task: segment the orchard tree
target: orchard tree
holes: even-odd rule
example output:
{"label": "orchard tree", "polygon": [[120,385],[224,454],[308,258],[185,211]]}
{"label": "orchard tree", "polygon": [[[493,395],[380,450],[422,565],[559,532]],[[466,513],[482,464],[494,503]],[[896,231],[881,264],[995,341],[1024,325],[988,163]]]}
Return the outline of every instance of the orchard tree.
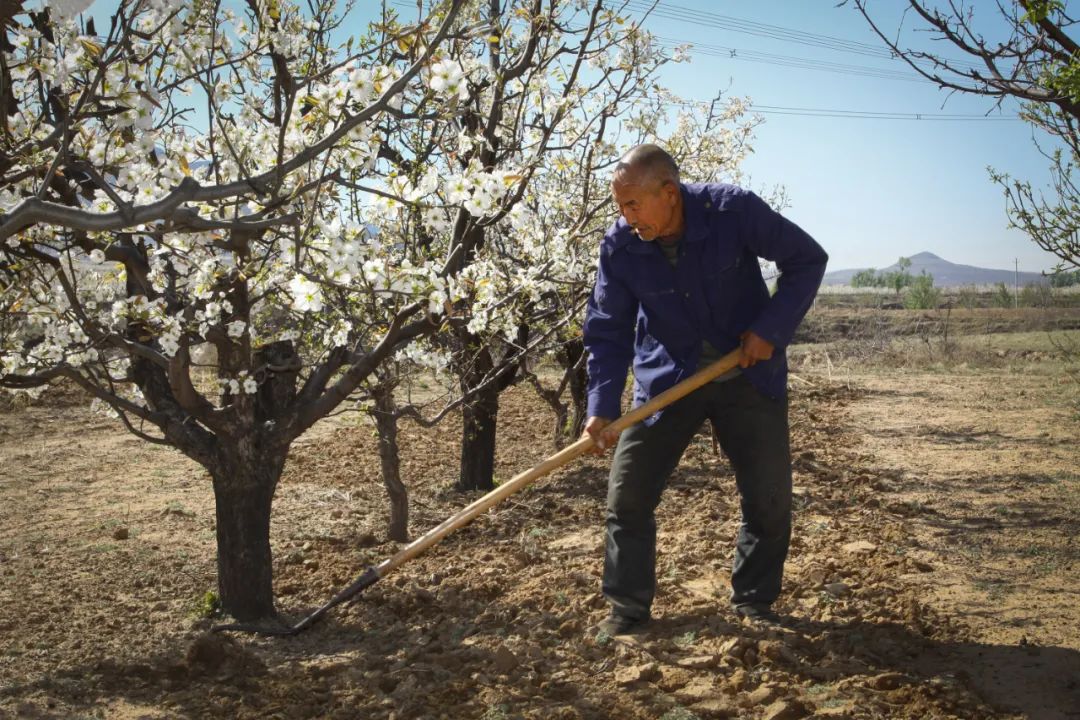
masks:
{"label": "orchard tree", "polygon": [[[574,373],[572,387],[584,391],[579,319],[595,270],[595,252],[603,229],[611,222],[608,170],[630,141],[656,138],[656,126],[667,118],[665,107],[686,105],[657,84],[657,69],[673,60],[648,33],[596,3],[592,5],[533,2],[533,17],[543,17],[547,30],[534,43],[519,17],[496,2],[482,5],[475,20],[493,32],[487,43],[456,39],[446,44],[447,62],[465,70],[455,110],[461,131],[448,126],[417,137],[397,169],[407,175],[417,156],[439,155],[453,160],[445,170],[453,178],[469,167],[517,166],[526,177],[513,203],[491,210],[452,247],[468,265],[458,276],[460,291],[471,310],[467,315],[451,313],[433,342],[441,348],[457,381],[457,401],[462,407],[463,429],[458,489],[490,489],[493,485],[499,393],[528,374],[528,363],[549,353],[566,358]],[[745,140],[753,124],[734,121],[746,111],[744,102],[716,103],[681,113],[670,133],[681,142],[687,157],[711,166],[705,179],[734,171],[746,151]],[[402,217],[416,216],[418,208],[406,193],[400,209]],[[436,210],[423,210],[429,222],[449,224],[453,220]],[[507,66],[507,57],[527,57],[532,64]]]}
{"label": "orchard tree", "polygon": [[388,22],[337,49],[332,43],[342,21],[331,2],[312,4],[308,12],[286,2],[250,3],[242,15],[213,3],[144,0],[120,3],[104,33],[68,13],[70,2],[10,17],[4,29],[3,135],[0,147],[0,290],[5,318],[0,346],[0,384],[27,390],[64,377],[82,387],[142,439],[177,448],[209,471],[216,502],[219,592],[224,609],[242,621],[275,619],[269,532],[272,498],[290,446],[305,430],[339,406],[361,382],[411,340],[435,329],[437,313],[455,298],[448,263],[409,264],[381,228],[389,215],[359,187],[386,148],[453,98],[435,82],[439,48],[452,36],[476,32],[459,21],[462,2],[450,2],[422,22],[406,26]]}
{"label": "orchard tree", "polygon": [[[239,13],[216,3],[142,0],[121,3],[104,30],[71,14],[77,3],[68,2],[5,17],[0,154],[0,385],[29,391],[61,377],[78,384],[143,440],[173,446],[208,469],[216,499],[219,590],[224,609],[242,621],[275,620],[269,530],[272,498],[292,441],[339,406],[369,378],[377,389],[394,378],[375,373],[398,361],[438,364],[446,353],[436,344],[411,344],[459,322],[485,328],[504,299],[490,294],[481,252],[490,229],[523,220],[513,212],[580,98],[581,67],[600,26],[618,24],[603,3],[521,2],[482,5],[451,0],[428,7],[411,23],[387,9],[366,34],[341,41],[344,15],[328,0],[305,5],[253,0]],[[468,100],[473,92],[504,95],[481,110],[526,118],[529,132],[501,138],[502,124],[487,124]],[[497,48],[498,60],[485,62],[479,48]],[[558,61],[535,71],[546,51]]]}
{"label": "orchard tree", "polygon": [[[1051,140],[1049,149],[1039,148],[1050,161],[1052,193],[1049,198],[1025,181],[991,170],[991,177],[1004,188],[1010,224],[1024,231],[1038,246],[1060,258],[1061,267],[1080,267],[1080,189],[1074,176],[1080,163],[1080,46],[1073,36],[1075,23],[1063,0],[1009,0],[977,6],[973,3],[908,1],[916,24],[904,30],[926,30],[936,46],[932,51],[910,47],[899,33],[876,19],[872,0],[852,0],[883,42],[922,76],[947,90],[985,96],[1001,102],[1013,97],[1022,103],[1022,117]],[[1007,35],[1001,40],[987,39],[998,35],[999,25],[1004,27]]]}

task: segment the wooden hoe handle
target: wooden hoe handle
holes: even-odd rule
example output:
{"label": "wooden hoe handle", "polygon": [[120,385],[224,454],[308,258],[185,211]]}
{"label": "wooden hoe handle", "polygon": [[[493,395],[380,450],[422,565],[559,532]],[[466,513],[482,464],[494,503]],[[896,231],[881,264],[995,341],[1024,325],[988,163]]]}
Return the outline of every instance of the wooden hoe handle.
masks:
{"label": "wooden hoe handle", "polygon": [[[516,476],[467,506],[418,538],[375,567],[371,567],[351,584],[336,594],[332,599],[291,628],[281,631],[263,630],[264,634],[292,635],[310,627],[330,609],[356,595],[403,564],[421,554],[492,507],[556,469],[579,457],[594,445],[592,438],[586,434],[577,441],[528,470]],[[620,432],[641,421],[736,367],[739,361],[740,350],[736,349],[662,393],[610,423],[607,427]],[[252,628],[236,625],[225,625],[215,630],[247,630]]]}

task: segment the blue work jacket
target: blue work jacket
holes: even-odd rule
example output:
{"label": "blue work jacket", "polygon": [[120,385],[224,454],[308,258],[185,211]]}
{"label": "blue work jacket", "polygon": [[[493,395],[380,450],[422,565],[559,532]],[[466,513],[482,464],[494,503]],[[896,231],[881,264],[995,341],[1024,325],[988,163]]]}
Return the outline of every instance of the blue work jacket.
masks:
{"label": "blue work jacket", "polygon": [[[786,347],[813,301],[825,270],[828,255],[811,236],[775,211],[754,193],[728,184],[685,184],[681,186],[685,227],[674,268],[654,241],[642,241],[621,217],[607,232],[601,244],[596,283],[588,304],[583,337],[588,354],[588,415],[613,419],[620,415],[621,397],[631,360],[635,379],[634,406],[640,405],[696,371],[704,339],[724,354],[740,346],[740,335],[749,329],[776,347],[773,357],[742,371],[760,392],[774,398],[785,397],[787,377]],[[775,294],[771,298],[757,258],[774,261],[780,273]]]}

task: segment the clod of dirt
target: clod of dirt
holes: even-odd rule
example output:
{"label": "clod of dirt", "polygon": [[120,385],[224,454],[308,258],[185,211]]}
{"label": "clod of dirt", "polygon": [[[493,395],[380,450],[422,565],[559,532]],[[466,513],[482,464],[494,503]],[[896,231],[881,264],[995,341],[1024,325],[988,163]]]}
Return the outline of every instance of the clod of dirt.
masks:
{"label": "clod of dirt", "polygon": [[693,656],[682,658],[675,662],[681,668],[703,670],[713,668],[718,664],[719,658],[715,655],[701,655],[699,656]]}
{"label": "clod of dirt", "polygon": [[733,637],[724,642],[720,647],[720,653],[724,656],[734,659],[741,660],[750,643],[751,642],[740,637]]}
{"label": "clod of dirt", "polygon": [[797,661],[793,651],[784,642],[776,640],[767,640],[759,643],[758,651],[760,656],[766,657],[773,661],[793,663]]}
{"label": "clod of dirt", "polygon": [[797,720],[804,717],[808,714],[808,710],[802,703],[797,700],[791,699],[782,699],[775,702],[767,708],[762,716],[762,720]]}
{"label": "clod of dirt", "polygon": [[618,669],[614,674],[614,679],[619,685],[626,686],[632,685],[638,682],[646,682],[655,679],[659,674],[656,663],[648,663],[648,664],[632,666]]}
{"label": "clod of dirt", "polygon": [[899,673],[891,672],[887,672],[870,678],[866,681],[866,685],[873,689],[881,691],[893,690],[906,682],[905,676]]}
{"label": "clod of dirt", "polygon": [[737,708],[734,707],[729,700],[721,698],[711,698],[692,705],[692,709],[695,716],[702,718],[714,718],[718,719],[725,718],[737,717]]}
{"label": "clod of dirt", "polygon": [[745,705],[749,707],[754,707],[766,705],[778,699],[782,693],[779,687],[771,685],[762,685],[745,697]]}
{"label": "clod of dirt", "polygon": [[266,671],[265,663],[233,639],[219,634],[208,633],[198,636],[189,646],[185,655],[185,662],[191,674],[219,675],[244,673],[249,674],[260,674]]}
{"label": "clod of dirt", "polygon": [[829,583],[824,586],[825,591],[834,597],[842,597],[850,594],[851,590],[850,586],[848,584],[841,582],[832,582],[834,583]]}
{"label": "clod of dirt", "polygon": [[715,686],[709,679],[702,678],[696,680],[677,690],[672,694],[679,702],[691,705],[710,701],[723,700]]}
{"label": "clod of dirt", "polygon": [[871,542],[863,540],[851,542],[842,546],[843,551],[847,553],[859,555],[870,554],[877,550],[877,545]]}
{"label": "clod of dirt", "polygon": [[748,672],[740,668],[735,670],[731,675],[724,690],[733,694],[745,689],[749,680]]}
{"label": "clod of dirt", "polygon": [[114,529],[112,534],[112,538],[116,540],[125,540],[129,539],[130,534],[128,528],[122,526]]}
{"label": "clod of dirt", "polygon": [[504,645],[500,645],[495,652],[493,661],[496,671],[501,674],[508,674],[519,665],[519,660],[515,654]]}

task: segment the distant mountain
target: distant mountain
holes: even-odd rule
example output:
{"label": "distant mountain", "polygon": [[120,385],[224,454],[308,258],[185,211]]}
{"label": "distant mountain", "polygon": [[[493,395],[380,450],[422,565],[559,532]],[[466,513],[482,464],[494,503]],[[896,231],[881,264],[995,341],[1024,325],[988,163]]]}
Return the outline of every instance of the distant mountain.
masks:
{"label": "distant mountain", "polygon": [[[956,287],[968,285],[990,285],[1002,282],[1011,287],[1016,279],[1013,270],[986,269],[973,266],[951,263],[930,252],[922,252],[909,257],[911,265],[908,271],[913,275],[919,275],[924,270],[933,277],[935,286],[940,287]],[[849,285],[854,274],[866,268],[856,268],[831,271],[826,273],[822,285]],[[1050,281],[1040,273],[1028,272],[1020,272],[1018,278],[1020,286],[1032,284],[1046,284]],[[896,263],[888,267],[877,269],[879,273],[886,273],[900,269]]]}

